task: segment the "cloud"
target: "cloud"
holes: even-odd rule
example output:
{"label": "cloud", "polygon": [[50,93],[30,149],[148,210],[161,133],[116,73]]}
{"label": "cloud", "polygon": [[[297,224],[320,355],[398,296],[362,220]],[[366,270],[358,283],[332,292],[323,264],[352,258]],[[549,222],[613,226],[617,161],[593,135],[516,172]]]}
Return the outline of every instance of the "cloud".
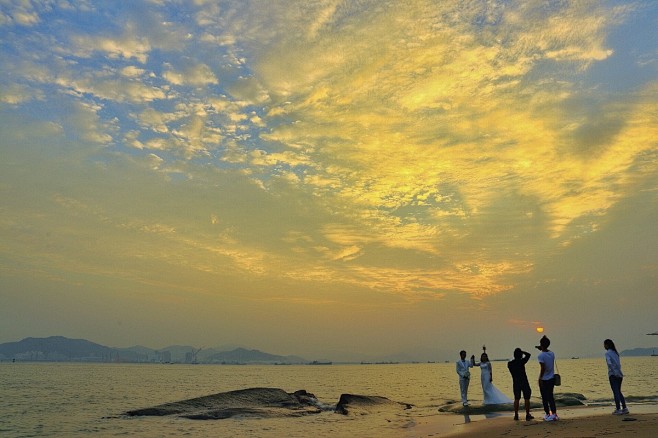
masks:
{"label": "cloud", "polygon": [[71,126],[80,136],[80,140],[103,144],[108,143],[112,141],[112,136],[108,133],[108,127],[103,123],[98,115],[99,107],[95,105],[82,103],[78,103],[73,106],[69,119]]}
{"label": "cloud", "polygon": [[[112,154],[125,157],[161,176],[214,182],[205,170],[225,171],[273,199],[291,199],[291,218],[278,223],[268,241],[214,252],[246,258],[256,272],[272,272],[269,259],[306,278],[332,278],[368,288],[439,296],[449,290],[480,296],[510,290],[513,277],[527,275],[546,253],[556,253],[603,228],[609,211],[657,169],[650,158],[655,145],[655,83],[622,96],[601,89],[589,74],[596,63],[615,61],[610,32],[633,12],[632,6],[610,8],[597,2],[551,3],[535,1],[507,4],[492,2],[411,2],[403,6],[375,1],[303,3],[292,7],[287,2],[196,2],[178,6],[186,12],[176,21],[168,14],[166,1],[136,5],[129,20],[121,9],[103,11],[110,24],[93,30],[74,23],[51,34],[52,52],[37,48],[44,39],[33,36],[15,44],[36,54],[2,69],[22,79],[2,88],[1,101],[15,107],[59,95],[75,101],[60,122],[82,142],[111,145]],[[271,242],[293,232],[308,237],[279,253]],[[320,258],[314,264],[295,269],[299,254]],[[404,270],[396,267],[402,260],[411,260]]]}
{"label": "cloud", "polygon": [[134,60],[143,64],[147,62],[151,46],[148,39],[135,35],[130,29],[127,33],[121,36],[74,35],[71,38],[72,45],[75,49],[75,55],[79,57],[91,57],[96,52],[103,52],[109,59],[124,60]]}
{"label": "cloud", "polygon": [[[450,4],[438,11],[411,8],[373,19],[368,13],[354,18],[360,26],[340,28],[335,14],[300,40],[273,37],[269,51],[255,66],[259,78],[271,95],[285,95],[285,104],[272,106],[271,114],[285,114],[295,123],[274,125],[264,139],[303,150],[314,166],[308,165],[301,181],[313,192],[352,209],[357,235],[370,234],[369,240],[436,253],[446,245],[465,244],[458,229],[469,230],[473,251],[468,257],[476,257],[483,236],[470,227],[494,215],[501,190],[515,192],[528,204],[515,221],[534,225],[528,229],[566,245],[587,233],[595,232],[601,219],[630,186],[624,185],[636,159],[652,147],[649,139],[630,145],[622,139],[651,136],[651,129],[626,133],[622,126],[648,109],[638,102],[627,102],[624,112],[598,107],[615,120],[616,129],[605,131],[584,125],[579,137],[556,128],[554,120],[569,99],[581,99],[570,79],[594,62],[606,59],[614,52],[605,46],[606,31],[619,20],[622,11],[607,11],[590,4],[569,5],[541,16],[539,3],[528,3],[516,10],[486,14],[471,2],[457,21],[446,27],[444,17],[452,12]],[[478,262],[492,282],[485,290],[505,290],[505,286],[496,282],[508,274],[529,272],[533,251],[517,260],[499,261],[505,249],[492,246],[491,260]],[[589,141],[585,128],[600,135],[596,144],[607,143],[596,156],[576,157],[571,152]],[[570,73],[560,82],[552,76],[558,72],[549,62],[562,63]],[[377,47],[365,43],[360,34],[381,42]],[[496,29],[487,27],[487,20],[507,24]],[[414,26],[392,26],[390,21],[414,22]],[[486,231],[504,238],[500,227]],[[482,28],[472,23],[486,15]],[[456,231],[437,236],[435,229]],[[540,81],[527,81],[528,76],[539,77]],[[447,198],[458,202],[445,204]],[[630,122],[630,126],[648,126]],[[464,272],[455,264],[455,272]]]}
{"label": "cloud", "polygon": [[56,79],[56,84],[63,87],[72,89],[81,94],[91,94],[101,99],[105,99],[117,102],[147,103],[157,100],[166,99],[169,97],[166,89],[150,85],[142,81],[103,75],[98,76],[90,75],[72,76],[68,77],[63,75]]}
{"label": "cloud", "polygon": [[26,2],[15,2],[4,2],[7,4],[3,4],[3,11],[0,11],[0,26],[5,25],[32,26],[38,24],[41,20],[36,6]]}
{"label": "cloud", "polygon": [[43,93],[38,90],[34,90],[27,86],[14,83],[8,85],[1,90],[0,91],[0,102],[14,105],[24,103],[34,99],[40,100],[44,98]]}
{"label": "cloud", "polygon": [[178,72],[168,69],[163,74],[164,79],[175,85],[205,86],[211,84],[217,84],[218,82],[217,78],[208,66],[204,64],[197,64],[195,65],[186,67],[182,71]]}
{"label": "cloud", "polygon": [[134,78],[138,77],[142,75],[146,72],[145,70],[134,66],[128,66],[126,67],[125,67],[120,71],[122,75],[130,78]]}

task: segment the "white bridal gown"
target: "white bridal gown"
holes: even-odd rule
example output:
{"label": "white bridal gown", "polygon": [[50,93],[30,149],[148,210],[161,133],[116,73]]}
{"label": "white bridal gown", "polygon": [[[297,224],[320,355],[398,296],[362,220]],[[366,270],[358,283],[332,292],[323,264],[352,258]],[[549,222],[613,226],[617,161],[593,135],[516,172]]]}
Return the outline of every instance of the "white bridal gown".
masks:
{"label": "white bridal gown", "polygon": [[513,403],[513,401],[506,396],[499,390],[495,387],[491,381],[491,362],[480,363],[481,371],[481,380],[484,397],[484,405],[495,404]]}

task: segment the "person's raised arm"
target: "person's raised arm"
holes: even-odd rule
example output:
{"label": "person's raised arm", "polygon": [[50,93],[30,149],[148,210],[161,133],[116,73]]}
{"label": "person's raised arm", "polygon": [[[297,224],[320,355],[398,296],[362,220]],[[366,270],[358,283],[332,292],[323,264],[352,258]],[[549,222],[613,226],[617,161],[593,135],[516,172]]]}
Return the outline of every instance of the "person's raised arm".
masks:
{"label": "person's raised arm", "polygon": [[523,357],[522,359],[524,364],[528,362],[531,356],[530,352],[522,351]]}

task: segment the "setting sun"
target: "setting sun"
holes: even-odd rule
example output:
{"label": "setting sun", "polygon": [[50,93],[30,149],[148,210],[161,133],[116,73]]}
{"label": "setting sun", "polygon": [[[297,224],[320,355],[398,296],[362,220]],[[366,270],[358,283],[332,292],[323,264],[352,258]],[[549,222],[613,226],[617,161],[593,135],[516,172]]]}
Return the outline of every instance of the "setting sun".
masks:
{"label": "setting sun", "polygon": [[538,333],[542,333],[544,332],[544,328],[542,327],[537,327],[536,330]]}

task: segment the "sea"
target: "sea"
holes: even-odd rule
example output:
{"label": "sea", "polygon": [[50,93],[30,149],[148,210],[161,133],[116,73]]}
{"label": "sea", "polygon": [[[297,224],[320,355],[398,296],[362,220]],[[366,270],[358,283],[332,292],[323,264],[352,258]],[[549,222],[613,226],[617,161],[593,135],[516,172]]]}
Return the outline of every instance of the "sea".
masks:
{"label": "sea", "polygon": [[[429,420],[449,426],[471,421],[467,416],[439,411],[439,407],[460,399],[454,363],[290,365],[241,365],[169,364],[0,362],[0,437],[112,437],[116,436],[149,437],[410,437],[422,436],[418,425]],[[276,387],[290,393],[302,389],[314,394],[327,409],[319,413],[293,418],[253,418],[235,417],[219,420],[192,420],[174,416],[152,417],[129,417],[124,412],[234,390]],[[584,394],[586,405],[610,408],[612,400],[604,359],[557,359],[563,383],[555,392]],[[625,377],[622,388],[632,412],[643,406],[656,406],[658,402],[658,357],[621,357]],[[397,409],[347,415],[337,414],[332,409],[343,393],[385,397],[391,400],[413,405],[411,409]],[[493,364],[494,384],[508,396],[512,397],[511,380],[504,361]],[[483,402],[479,371],[474,369],[468,396],[474,407]],[[526,365],[532,385],[539,370],[534,358]],[[493,412],[486,416],[511,415],[510,412]],[[533,400],[539,401],[539,391],[533,387]],[[431,436],[441,436],[440,430]]]}

